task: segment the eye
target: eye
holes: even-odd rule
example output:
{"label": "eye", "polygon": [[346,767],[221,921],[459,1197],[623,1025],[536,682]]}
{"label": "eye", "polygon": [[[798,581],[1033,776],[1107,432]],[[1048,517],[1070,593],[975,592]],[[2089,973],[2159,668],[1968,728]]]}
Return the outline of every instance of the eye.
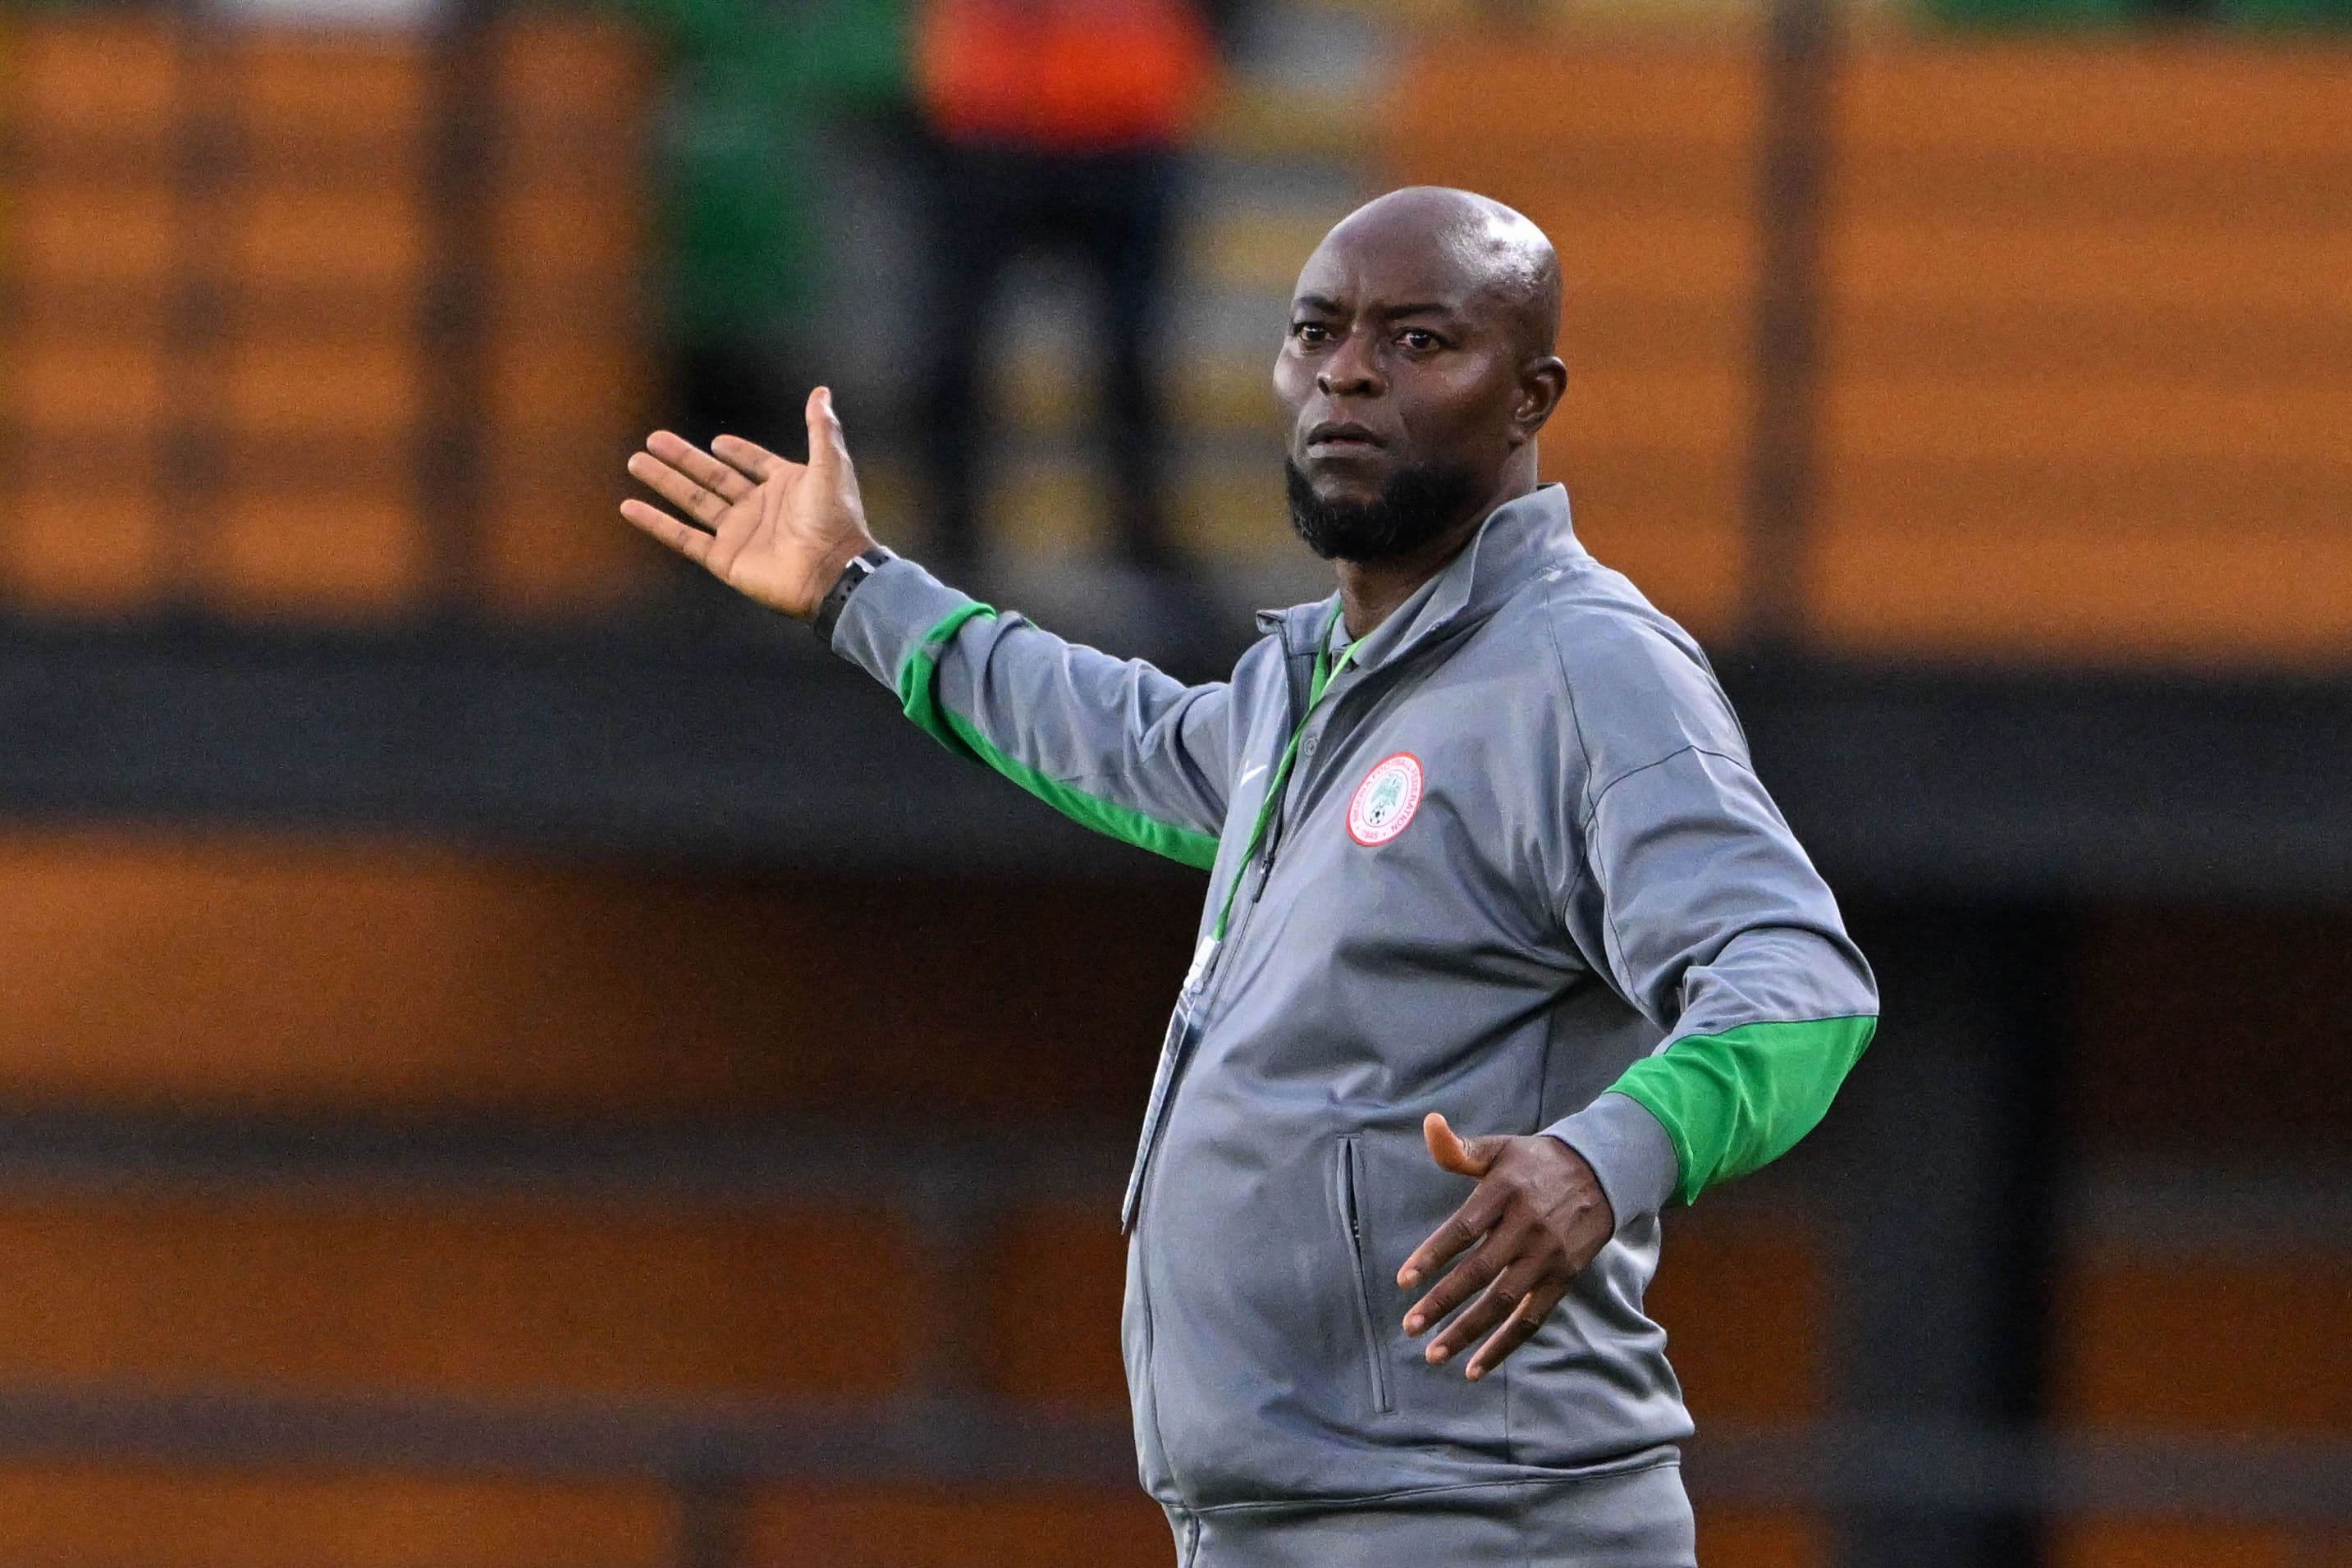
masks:
{"label": "eye", "polygon": [[1412,351],[1427,351],[1442,347],[1442,341],[1434,333],[1426,329],[1415,328],[1406,328],[1397,335],[1399,342]]}
{"label": "eye", "polygon": [[1318,346],[1328,341],[1331,335],[1328,328],[1322,323],[1312,321],[1301,321],[1293,323],[1290,331],[1293,340],[1303,346]]}

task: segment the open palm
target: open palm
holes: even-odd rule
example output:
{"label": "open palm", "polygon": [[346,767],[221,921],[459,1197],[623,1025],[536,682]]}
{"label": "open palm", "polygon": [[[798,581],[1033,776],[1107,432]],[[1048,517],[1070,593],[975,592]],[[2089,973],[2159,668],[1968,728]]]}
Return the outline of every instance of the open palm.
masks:
{"label": "open palm", "polygon": [[873,545],[841,426],[827,389],[813,392],[806,407],[810,460],[804,464],[789,461],[750,441],[722,434],[708,453],[667,430],[654,433],[627,464],[628,472],[682,514],[683,518],[641,499],[624,500],[620,509],[626,520],[760,603],[803,620],[813,618],[823,597],[853,558]]}

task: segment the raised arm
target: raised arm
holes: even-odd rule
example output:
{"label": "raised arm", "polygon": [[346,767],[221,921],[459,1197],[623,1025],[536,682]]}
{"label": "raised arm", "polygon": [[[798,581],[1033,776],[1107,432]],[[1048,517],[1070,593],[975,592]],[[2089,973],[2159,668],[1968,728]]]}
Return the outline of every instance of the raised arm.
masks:
{"label": "raised arm", "polygon": [[[957,753],[987,764],[1084,825],[1201,868],[1213,862],[1224,812],[1232,753],[1226,686],[1187,686],[1149,665],[1069,643],[940,583],[910,561],[891,558],[855,591],[832,631],[832,647],[896,690],[908,716]],[[853,466],[828,391],[818,389],[806,406],[811,460],[795,464],[745,440],[722,435],[709,454],[668,432],[656,432],[629,462],[629,473],[677,508],[677,515],[640,500],[624,501],[621,512],[633,524],[761,604],[809,622],[845,567],[877,544],[867,528]]]}

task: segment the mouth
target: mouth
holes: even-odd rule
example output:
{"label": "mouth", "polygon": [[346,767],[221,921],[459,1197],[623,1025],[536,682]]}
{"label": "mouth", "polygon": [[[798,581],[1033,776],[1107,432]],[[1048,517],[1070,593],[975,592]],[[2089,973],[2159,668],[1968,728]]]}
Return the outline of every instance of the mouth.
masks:
{"label": "mouth", "polygon": [[1351,423],[1327,422],[1317,425],[1308,432],[1305,444],[1306,451],[1339,455],[1366,452],[1378,449],[1384,445],[1382,439],[1366,426]]}

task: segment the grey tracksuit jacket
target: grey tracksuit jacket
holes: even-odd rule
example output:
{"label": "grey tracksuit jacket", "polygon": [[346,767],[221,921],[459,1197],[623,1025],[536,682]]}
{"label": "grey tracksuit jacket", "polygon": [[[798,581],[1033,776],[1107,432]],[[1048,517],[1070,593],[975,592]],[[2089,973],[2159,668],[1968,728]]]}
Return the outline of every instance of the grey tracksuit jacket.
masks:
{"label": "grey tracksuit jacket", "polygon": [[[1877,996],[1831,896],[1750,768],[1743,733],[1696,643],[1576,541],[1564,493],[1554,486],[1498,508],[1467,549],[1360,643],[1345,644],[1336,599],[1260,617],[1264,634],[1224,683],[1192,687],[982,608],[903,559],[887,563],[850,598],[832,645],[898,691],[911,718],[1093,827],[1210,870],[1199,946],[1163,1047],[1126,1216],[1131,1227],[1124,1339],[1143,1481],[1174,1516],[1568,1479],[1666,1456],[1692,1428],[1643,1293],[1658,1260],[1661,1207],[1779,1155],[1815,1123],[1873,1031]],[[1616,1214],[1617,1232],[1536,1337],[1479,1384],[1427,1364],[1402,1333],[1401,1263],[1472,1188],[1432,1164],[1419,1127],[1434,1109],[1465,1134],[1551,1132],[1590,1161]]]}

